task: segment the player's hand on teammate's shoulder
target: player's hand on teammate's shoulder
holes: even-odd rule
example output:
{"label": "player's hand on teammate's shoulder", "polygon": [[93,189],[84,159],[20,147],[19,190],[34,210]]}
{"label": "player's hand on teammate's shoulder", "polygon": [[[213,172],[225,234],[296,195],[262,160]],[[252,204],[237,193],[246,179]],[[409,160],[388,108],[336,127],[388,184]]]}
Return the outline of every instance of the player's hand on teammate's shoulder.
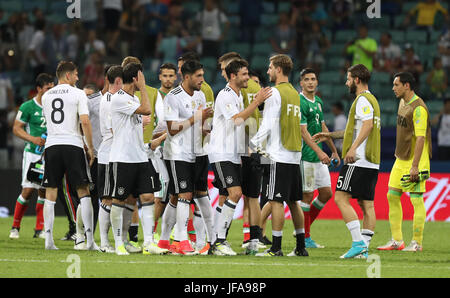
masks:
{"label": "player's hand on teammate's shoulder", "polygon": [[272,88],[270,87],[264,87],[266,88],[261,88],[255,96],[254,99],[258,104],[259,105],[261,104],[268,98],[272,95]]}
{"label": "player's hand on teammate's shoulder", "polygon": [[312,140],[317,143],[320,143],[325,141],[330,137],[330,133],[328,132],[321,132],[319,133],[318,133],[313,136],[312,135]]}

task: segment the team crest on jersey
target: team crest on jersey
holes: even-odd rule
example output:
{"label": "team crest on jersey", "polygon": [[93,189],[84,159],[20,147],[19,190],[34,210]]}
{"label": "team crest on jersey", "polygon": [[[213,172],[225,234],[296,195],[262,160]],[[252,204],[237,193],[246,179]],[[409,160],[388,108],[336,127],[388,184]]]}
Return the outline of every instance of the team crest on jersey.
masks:
{"label": "team crest on jersey", "polygon": [[123,187],[119,187],[117,191],[119,195],[123,195],[125,192],[125,188]]}
{"label": "team crest on jersey", "polygon": [[182,189],[186,189],[187,187],[187,182],[185,181],[180,181],[180,188]]}
{"label": "team crest on jersey", "polygon": [[226,183],[228,184],[232,184],[233,182],[233,177],[231,176],[227,176],[226,179]]}

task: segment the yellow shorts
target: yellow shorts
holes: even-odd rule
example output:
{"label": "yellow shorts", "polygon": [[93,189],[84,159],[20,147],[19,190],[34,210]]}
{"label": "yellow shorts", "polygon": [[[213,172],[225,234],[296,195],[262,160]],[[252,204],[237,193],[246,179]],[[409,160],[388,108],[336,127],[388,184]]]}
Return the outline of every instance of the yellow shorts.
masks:
{"label": "yellow shorts", "polygon": [[[402,190],[402,192],[410,192],[425,193],[426,191],[426,180],[421,182],[417,183],[414,187],[406,189],[401,186],[401,178],[405,175],[409,175],[410,173],[410,167],[402,167],[397,165],[397,163],[394,163],[394,165],[391,171],[389,179],[388,185],[390,188],[394,188]],[[419,171],[426,170],[426,169],[419,168]]]}

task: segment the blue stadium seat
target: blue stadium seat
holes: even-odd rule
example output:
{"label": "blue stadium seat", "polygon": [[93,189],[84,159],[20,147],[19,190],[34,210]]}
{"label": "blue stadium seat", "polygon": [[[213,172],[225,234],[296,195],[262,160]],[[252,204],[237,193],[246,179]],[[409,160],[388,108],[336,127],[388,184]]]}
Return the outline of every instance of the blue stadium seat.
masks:
{"label": "blue stadium seat", "polygon": [[217,71],[217,60],[213,57],[205,57],[201,59],[201,63],[203,64],[204,68],[205,68],[212,71]]}
{"label": "blue stadium seat", "polygon": [[337,31],[335,35],[335,42],[341,43],[345,43],[344,44],[350,41],[356,37],[356,33],[355,30],[339,30],[341,31]]}
{"label": "blue stadium seat", "polygon": [[272,30],[272,27],[276,25],[278,23],[279,17],[277,14],[267,14],[265,13],[261,15],[261,25],[266,26],[268,30]]}
{"label": "blue stadium seat", "polygon": [[239,53],[243,58],[248,58],[250,55],[251,51],[250,44],[248,43],[233,42],[229,44],[228,49],[230,51],[235,51]]}
{"label": "blue stadium seat", "polygon": [[327,69],[330,70],[339,70],[344,67],[345,63],[345,59],[343,57],[339,57],[339,56],[337,57],[331,57],[327,62]]}
{"label": "blue stadium seat", "polygon": [[250,64],[250,68],[257,71],[263,72],[267,71],[269,63],[269,57],[267,56],[257,55],[252,58]]}
{"label": "blue stadium seat", "polygon": [[47,10],[47,1],[45,0],[27,0],[23,1],[23,10],[29,12],[31,12],[35,7],[39,8],[44,12],[48,11]]}
{"label": "blue stadium seat", "polygon": [[255,37],[255,42],[268,42],[270,38],[272,35],[272,31],[267,29],[268,28],[261,27],[257,29],[256,28]]}
{"label": "blue stadium seat", "polygon": [[427,33],[426,31],[418,30],[409,30],[407,31],[405,36],[406,42],[414,43],[415,42],[426,43],[427,41]]}
{"label": "blue stadium seat", "polygon": [[388,32],[390,33],[392,37],[392,41],[397,44],[401,46],[405,41],[405,35],[404,31],[400,30],[392,30]]}
{"label": "blue stadium seat", "polygon": [[15,12],[20,12],[22,9],[22,5],[21,1],[7,0],[2,0],[0,3],[0,8],[1,8],[6,12],[12,13]]}
{"label": "blue stadium seat", "polygon": [[344,84],[344,79],[338,71],[322,71],[319,75],[319,82],[320,84],[324,83],[331,84],[337,84],[341,83]]}
{"label": "blue stadium seat", "polygon": [[380,84],[384,84],[389,85],[391,82],[391,76],[389,73],[383,72],[373,71],[371,75],[371,82],[373,82],[375,81]]}
{"label": "blue stadium seat", "polygon": [[272,52],[273,50],[271,44],[268,42],[263,42],[259,43],[255,43],[253,46],[253,51],[252,51],[254,55],[258,55],[269,56]]}

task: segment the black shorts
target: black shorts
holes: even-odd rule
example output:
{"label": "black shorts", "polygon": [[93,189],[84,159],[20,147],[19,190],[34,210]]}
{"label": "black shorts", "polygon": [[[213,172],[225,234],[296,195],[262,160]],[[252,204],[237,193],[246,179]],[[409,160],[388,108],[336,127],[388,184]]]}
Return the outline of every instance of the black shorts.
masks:
{"label": "black shorts", "polygon": [[59,187],[64,176],[65,173],[69,184],[76,189],[81,186],[91,183],[89,168],[84,150],[79,147],[71,145],[54,145],[45,149],[44,153],[45,167],[43,181],[43,186],[48,187],[55,188]]}
{"label": "black shorts", "polygon": [[237,186],[241,186],[241,179],[242,181],[241,172],[241,165],[233,163],[229,161],[223,161],[217,162],[212,164],[213,171],[215,176],[213,184],[215,187],[219,189],[219,195],[228,195],[227,188]]}
{"label": "black shorts", "polygon": [[130,194],[137,198],[139,195],[153,193],[160,190],[161,187],[159,181],[155,181],[154,176],[155,170],[150,162],[134,163],[127,163],[115,162],[110,164],[113,177],[112,181],[114,181],[111,196],[112,198],[120,200],[125,200]]}
{"label": "black shorts", "polygon": [[202,156],[198,156],[196,157],[194,174],[194,190],[197,191],[208,191],[208,168],[209,162],[208,157],[209,156],[206,155]]}
{"label": "black shorts", "polygon": [[263,165],[264,169],[264,173],[262,181],[262,192],[261,196],[264,200],[280,202],[287,202],[300,201],[303,195],[302,188],[302,182],[300,168],[300,164],[294,164],[271,162],[272,163]]}
{"label": "black shorts", "polygon": [[261,192],[262,176],[262,169],[257,169],[253,166],[252,166],[250,157],[246,156],[241,156],[242,166],[242,192],[244,196],[251,198],[258,198]]}
{"label": "black shorts", "polygon": [[97,184],[98,196],[101,199],[105,197],[111,197],[112,190],[113,184],[113,178],[112,171],[110,165],[111,164],[98,164],[97,180]]}
{"label": "black shorts", "polygon": [[351,194],[353,198],[364,200],[374,200],[375,192],[376,185],[378,177],[378,169],[365,168],[356,166],[348,165],[344,165],[340,170],[338,179],[336,187],[336,191],[341,191],[346,192]]}
{"label": "black shorts", "polygon": [[104,14],[105,26],[107,31],[114,31],[118,29],[118,27],[120,19],[121,12],[119,10],[113,9],[105,9],[103,10]]}
{"label": "black shorts", "polygon": [[169,174],[170,180],[168,189],[168,193],[174,195],[182,193],[193,193],[194,191],[195,183],[194,179],[195,175],[195,163],[191,163],[183,161],[165,160],[166,166]]}

